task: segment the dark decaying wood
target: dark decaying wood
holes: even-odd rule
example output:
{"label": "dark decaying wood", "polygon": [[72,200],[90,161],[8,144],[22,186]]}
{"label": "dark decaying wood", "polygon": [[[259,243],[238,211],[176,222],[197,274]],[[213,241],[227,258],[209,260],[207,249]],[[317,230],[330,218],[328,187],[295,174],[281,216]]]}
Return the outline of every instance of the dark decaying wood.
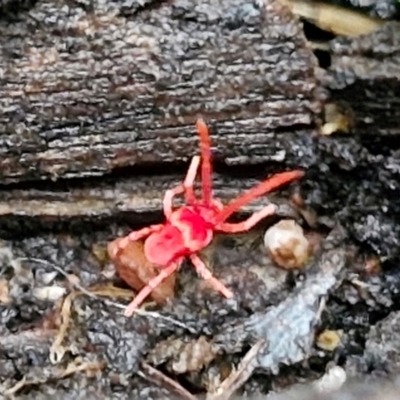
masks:
{"label": "dark decaying wood", "polygon": [[[55,219],[59,220],[77,217],[83,217],[102,218],[123,213],[147,214],[153,212],[159,212],[162,208],[162,201],[165,191],[181,182],[183,177],[176,175],[157,176],[132,178],[120,178],[114,182],[109,179],[102,182],[95,182],[77,187],[66,187],[53,190],[47,189],[17,189],[0,192],[0,218],[9,216],[40,217],[44,219]],[[214,195],[226,203],[238,196],[243,190],[247,190],[258,183],[258,179],[243,179],[228,177],[222,174],[214,174]],[[265,198],[257,200],[241,209],[246,212],[254,211],[265,204]],[[282,194],[289,198],[288,191],[282,191],[269,197],[270,201],[279,204],[285,203]],[[183,198],[176,198],[176,204],[182,203]],[[197,191],[200,197],[201,192]]]}
{"label": "dark decaying wood", "polygon": [[7,183],[38,179],[100,175],[117,167],[186,160],[197,151],[198,141],[193,123],[200,114],[208,121],[213,120],[213,137],[218,156],[231,162],[244,163],[253,158],[257,161],[281,160],[286,152],[290,153],[294,135],[302,130],[312,131],[315,115],[320,111],[322,96],[315,73],[317,62],[307,44],[300,24],[279,2],[245,2],[237,0],[191,2],[184,0],[162,3],[154,2],[153,7],[128,15],[123,1],[91,2],[89,8],[82,7],[82,2],[40,1],[15,24],[0,24],[0,183]]}
{"label": "dark decaying wood", "polygon": [[[331,42],[332,65],[330,69],[330,79],[329,86],[332,90],[331,98],[346,101],[355,111],[355,122],[354,133],[363,135],[363,143],[372,140],[375,152],[383,154],[387,151],[383,146],[376,147],[377,142],[384,140],[392,140],[394,136],[400,136],[400,126],[399,122],[400,110],[400,22],[389,22],[374,33],[357,39],[339,38]],[[394,149],[392,144],[389,149]]]}

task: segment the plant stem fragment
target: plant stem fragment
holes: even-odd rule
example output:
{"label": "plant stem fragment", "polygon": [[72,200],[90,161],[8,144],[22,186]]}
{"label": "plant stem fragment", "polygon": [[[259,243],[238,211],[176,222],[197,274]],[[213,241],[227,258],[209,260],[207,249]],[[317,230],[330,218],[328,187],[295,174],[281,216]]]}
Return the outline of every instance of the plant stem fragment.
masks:
{"label": "plant stem fragment", "polygon": [[145,362],[141,363],[142,370],[142,374],[144,378],[157,384],[160,384],[165,387],[179,395],[183,400],[196,400],[196,397],[191,394],[178,383],[165,375]]}
{"label": "plant stem fragment", "polygon": [[222,383],[215,393],[208,393],[206,399],[207,400],[227,400],[249,379],[257,365],[256,357],[260,351],[265,345],[265,340],[259,340],[249,351],[240,363],[238,369],[230,374],[230,376],[222,382]]}

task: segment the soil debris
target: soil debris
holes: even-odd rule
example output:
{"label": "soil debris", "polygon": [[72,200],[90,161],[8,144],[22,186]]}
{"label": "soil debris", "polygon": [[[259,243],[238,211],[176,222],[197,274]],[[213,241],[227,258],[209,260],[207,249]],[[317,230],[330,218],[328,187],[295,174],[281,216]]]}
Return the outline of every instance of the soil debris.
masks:
{"label": "soil debris", "polygon": [[15,394],[25,387],[31,385],[37,385],[52,380],[58,380],[79,372],[86,372],[89,376],[93,376],[98,371],[104,368],[105,364],[97,362],[86,362],[76,359],[72,363],[68,364],[65,369],[58,367],[53,367],[50,371],[42,368],[32,368],[30,372],[23,377],[17,384],[5,391],[5,395],[9,396]]}
{"label": "soil debris", "polygon": [[259,340],[251,349],[245,356],[241,361],[238,367],[228,378],[223,381],[219,387],[215,389],[214,393],[208,393],[206,399],[207,400],[226,400],[230,398],[234,392],[242,386],[250,377],[254,371],[256,367],[257,362],[256,360],[259,353],[265,345],[265,340]]}
{"label": "soil debris", "polygon": [[342,332],[330,330],[326,330],[321,333],[320,333],[316,339],[316,346],[317,346],[322,349],[328,351],[334,351],[340,344]]}
{"label": "soil debris", "polygon": [[[248,378],[257,368],[277,375],[282,364],[293,365],[308,358],[311,354],[314,341],[315,330],[321,320],[321,316],[327,296],[334,287],[341,284],[343,277],[341,273],[349,260],[349,255],[342,246],[346,236],[341,226],[337,226],[326,239],[323,243],[321,253],[310,268],[310,273],[289,298],[264,313],[256,313],[239,325],[222,328],[220,333],[215,336],[214,343],[219,350],[231,353],[242,349],[245,343],[252,343],[262,340],[266,341],[263,345],[259,345],[256,356],[246,368]],[[238,373],[234,372],[230,381],[236,381]],[[233,390],[232,385],[229,390]]]}
{"label": "soil debris", "polygon": [[[356,376],[374,365],[363,349],[363,339],[368,340],[368,308],[382,312],[399,299],[399,273],[382,270],[373,275],[365,272],[365,262],[370,256],[354,260],[353,248],[347,246],[348,237],[339,224],[327,235],[312,231],[310,233],[319,237],[312,256],[305,269],[294,271],[277,268],[266,252],[263,243],[264,226],[244,235],[221,235],[201,256],[211,267],[215,275],[234,291],[235,298],[228,301],[208,287],[186,263],[176,277],[175,296],[161,305],[150,304],[130,319],[121,315],[132,294],[131,290],[116,286],[121,281],[110,275],[111,282],[105,282],[101,272],[105,264],[103,258],[89,257],[95,244],[106,243],[115,236],[116,226],[88,235],[49,235],[45,245],[43,238],[30,238],[3,244],[2,275],[13,288],[10,305],[1,304],[2,331],[0,342],[8,345],[1,346],[2,378],[3,391],[15,387],[23,378],[40,383],[23,387],[15,393],[29,400],[51,391],[61,396],[79,393],[113,396],[122,392],[129,399],[141,395],[152,396],[156,399],[202,394],[227,396],[236,391],[245,395],[278,392],[303,381],[315,381],[327,373],[326,366],[329,361],[344,358],[343,367],[348,377]],[[94,379],[80,373],[63,377],[54,373],[76,361],[105,365]],[[328,330],[343,330],[342,342],[332,351],[322,350],[315,346],[319,333]],[[53,286],[64,287],[69,293],[61,300],[40,300],[33,296],[35,288]],[[36,368],[45,369],[54,379],[43,381],[42,375],[32,376],[28,374],[32,359]],[[28,283],[29,292],[26,296],[19,286]],[[376,362],[377,371],[385,366]],[[24,324],[19,324],[20,318],[26,318]],[[307,361],[311,367],[300,367]],[[21,277],[15,279],[15,270]]]}
{"label": "soil debris", "polygon": [[[268,400],[344,400],[342,399],[351,400],[367,399],[370,400],[397,400],[400,387],[400,377],[396,376],[391,379],[375,382],[350,382],[346,383],[338,390],[331,393],[323,392],[320,391],[312,385],[299,385],[288,391],[278,394],[274,394],[268,396]],[[253,400],[263,400],[262,396],[250,399]],[[238,397],[233,400],[243,400]]]}
{"label": "soil debris", "polygon": [[384,373],[389,376],[400,373],[400,350],[398,346],[400,339],[400,312],[391,312],[388,316],[380,321],[374,326],[373,325],[366,339],[364,356],[368,363],[369,368],[372,373],[377,370],[379,374]]}
{"label": "soil debris", "polygon": [[191,394],[175,381],[163,374],[158,370],[143,362],[142,367],[143,374],[148,380],[159,383],[166,387],[170,389],[173,394],[174,392],[182,398],[182,400],[196,400],[196,397]]}
{"label": "soil debris", "polygon": [[150,351],[147,360],[153,365],[167,364],[166,365],[167,370],[176,374],[182,374],[188,372],[197,372],[210,363],[215,357],[217,353],[214,351],[210,342],[204,335],[194,341],[186,341],[182,338],[170,338],[157,344],[155,348]]}

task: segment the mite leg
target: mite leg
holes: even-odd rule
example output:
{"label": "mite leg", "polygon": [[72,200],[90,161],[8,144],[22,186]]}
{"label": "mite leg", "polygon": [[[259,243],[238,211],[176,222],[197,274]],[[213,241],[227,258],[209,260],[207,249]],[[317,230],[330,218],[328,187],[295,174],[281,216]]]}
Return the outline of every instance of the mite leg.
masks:
{"label": "mite leg", "polygon": [[232,201],[219,213],[217,222],[220,223],[225,221],[235,212],[252,201],[270,192],[277,190],[278,188],[304,176],[304,171],[298,170],[294,170],[276,174],[269,178],[261,182],[238,197]]}
{"label": "mite leg", "polygon": [[173,209],[172,201],[175,196],[180,194],[185,193],[185,199],[187,204],[190,205],[196,203],[196,200],[193,189],[193,185],[197,172],[200,161],[200,156],[193,156],[192,160],[185,178],[184,183],[166,191],[163,202],[163,207],[164,213],[167,219],[169,219],[172,213]]}
{"label": "mite leg", "polygon": [[246,220],[240,223],[221,223],[217,225],[216,230],[227,233],[236,233],[248,231],[263,219],[275,213],[276,211],[276,206],[271,204],[265,207],[260,211],[256,212],[252,215]]}
{"label": "mite leg", "polygon": [[192,160],[185,179],[183,185],[184,186],[186,203],[190,205],[195,204],[196,200],[193,189],[194,183],[197,173],[200,162],[200,157],[195,155],[192,159]]}
{"label": "mite leg", "polygon": [[166,219],[169,219],[173,211],[173,205],[172,203],[175,196],[183,193],[184,191],[184,186],[181,184],[172,189],[167,190],[164,196],[163,203],[163,209]]}
{"label": "mite leg", "polygon": [[146,286],[142,288],[140,292],[136,295],[132,302],[125,308],[124,315],[127,317],[131,317],[136,309],[137,309],[150,294],[151,292],[167,278],[178,269],[180,263],[174,263],[166,268],[162,269],[159,275],[150,280]]}
{"label": "mite leg", "polygon": [[199,119],[196,124],[197,130],[200,137],[200,145],[202,161],[201,172],[202,181],[203,203],[206,205],[210,205],[212,200],[212,186],[211,177],[212,173],[211,156],[211,142],[208,127],[202,119]]}
{"label": "mite leg", "polygon": [[215,278],[202,260],[198,256],[193,254],[190,258],[198,274],[211,285],[214,289],[218,291],[228,298],[233,298],[233,293],[227,288],[217,279]]}

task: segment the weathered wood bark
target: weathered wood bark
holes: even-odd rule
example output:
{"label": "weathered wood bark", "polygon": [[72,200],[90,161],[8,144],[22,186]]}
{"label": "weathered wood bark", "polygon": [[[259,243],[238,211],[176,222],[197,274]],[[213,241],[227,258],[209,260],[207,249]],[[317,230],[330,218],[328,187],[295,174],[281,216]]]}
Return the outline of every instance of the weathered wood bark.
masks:
{"label": "weathered wood bark", "polygon": [[[163,197],[166,190],[176,185],[182,181],[182,176],[174,175],[163,175],[159,176],[128,178],[120,178],[114,182],[110,179],[100,182],[96,181],[79,187],[70,187],[47,189],[18,189],[7,191],[0,191],[0,217],[12,216],[41,217],[43,221],[53,219],[61,220],[75,217],[82,218],[102,218],[126,212],[140,214],[161,211]],[[221,174],[214,174],[214,195],[227,203],[232,200],[244,190],[249,189],[260,181],[256,179],[243,179],[231,177]],[[247,212],[252,212],[265,204],[265,199],[258,199],[240,210]],[[285,203],[282,193],[287,196],[288,192],[284,191],[270,196],[270,201]],[[182,203],[182,199],[177,199],[176,204]]]}
{"label": "weathered wood bark", "polygon": [[[199,114],[211,121],[216,158],[228,164],[269,164],[258,167],[257,180],[274,170],[297,166],[306,167],[308,172],[302,183],[302,192],[307,202],[321,214],[338,217],[356,240],[368,249],[393,260],[399,255],[400,241],[399,159],[398,143],[392,141],[398,134],[399,59],[398,24],[390,24],[369,37],[353,40],[341,39],[332,43],[332,65],[328,74],[323,74],[306,42],[299,22],[275,1],[247,3],[237,0],[190,2],[182,0],[163,4],[148,2],[141,9],[136,2],[131,10],[119,2],[64,3],[40,1],[16,23],[0,25],[0,69],[1,73],[0,124],[0,183],[26,182],[24,189],[7,186],[0,193],[0,224],[9,230],[11,218],[19,216],[25,222],[32,218],[92,218],[134,210],[138,213],[159,210],[164,189],[185,174],[157,177],[141,175],[145,165],[185,161],[198,150],[193,123]],[[332,100],[346,101],[357,117],[353,133],[322,137],[313,129],[327,89],[332,89]],[[47,183],[46,179],[104,175],[113,169],[133,165],[141,167],[130,171],[131,179],[91,183],[81,188],[77,179],[62,188],[63,183]],[[235,180],[223,170],[216,179],[217,194],[226,201],[250,184],[245,175]],[[35,181],[39,179],[46,181],[39,187]]]}
{"label": "weathered wood bark", "polygon": [[[384,154],[386,150],[382,144],[382,140],[387,142],[387,138],[400,135],[400,106],[399,94],[400,90],[400,22],[389,22],[373,34],[353,40],[344,37],[331,41],[332,64],[330,70],[330,80],[328,84],[332,90],[331,95],[332,100],[344,100],[355,110],[355,124],[353,132],[363,136],[363,144],[371,140],[375,151]],[[395,148],[390,144],[390,150]],[[376,146],[379,141],[379,147]]]}
{"label": "weathered wood bark", "polygon": [[[330,138],[328,152],[323,153],[320,165],[320,172],[328,164],[332,172],[326,177],[329,181],[322,192],[314,192],[314,201],[330,205],[335,197],[337,214],[358,242],[366,244],[379,255],[392,258],[400,256],[400,149],[399,145],[400,121],[400,22],[389,22],[372,34],[355,39],[339,38],[331,42],[332,64],[329,71],[328,86],[332,89],[330,95],[331,100],[346,103],[353,111],[355,123],[350,135],[340,135]],[[315,194],[326,193],[321,198]]]}
{"label": "weathered wood bark", "polygon": [[280,159],[295,154],[292,144],[298,131],[311,132],[315,115],[320,109],[321,96],[315,72],[318,63],[307,45],[300,23],[275,1],[262,6],[237,0],[191,2],[180,0],[124,16],[123,2],[91,2],[93,9],[86,11],[78,4],[60,1],[40,1],[18,24],[0,26],[0,67],[2,84],[0,100],[0,183],[49,178],[99,175],[118,167],[185,160],[197,151],[198,141],[193,124],[197,116],[216,121],[212,125],[214,143],[219,157],[239,163]]}

